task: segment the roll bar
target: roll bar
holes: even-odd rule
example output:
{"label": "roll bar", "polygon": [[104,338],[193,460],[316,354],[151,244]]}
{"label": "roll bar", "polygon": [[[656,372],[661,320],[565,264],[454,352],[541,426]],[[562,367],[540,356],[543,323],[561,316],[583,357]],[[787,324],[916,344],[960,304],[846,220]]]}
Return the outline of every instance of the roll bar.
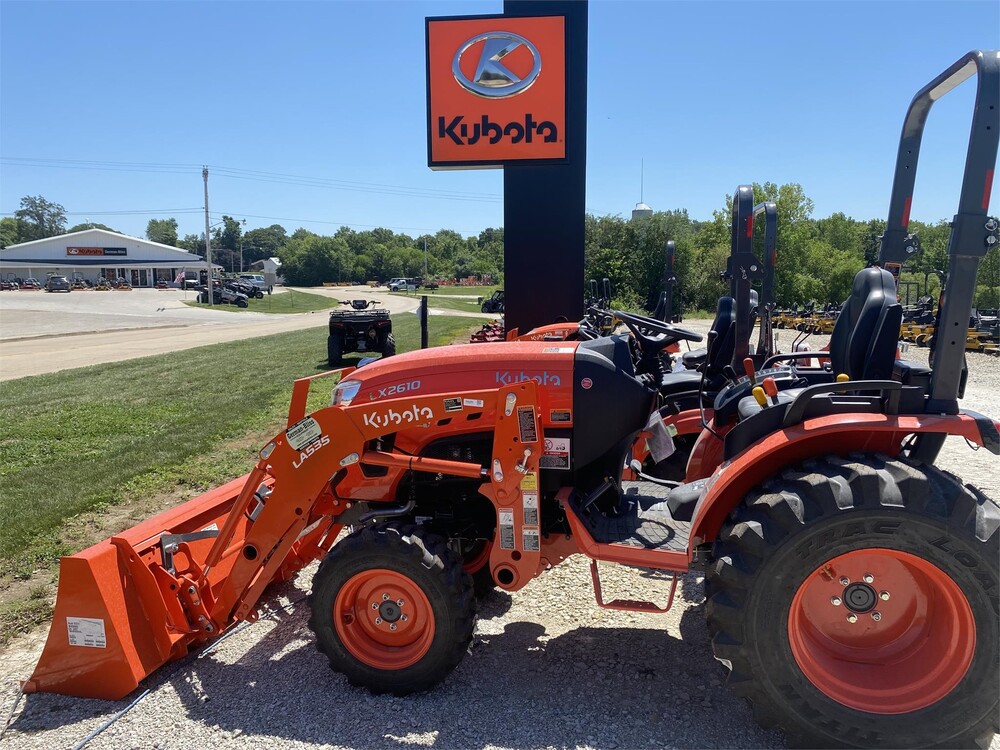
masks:
{"label": "roll bar", "polygon": [[753,253],[753,243],[754,208],[752,187],[741,184],[733,195],[731,229],[731,251],[727,266],[727,272],[730,282],[730,293],[735,301],[735,346],[732,364],[739,372],[743,361],[749,354],[750,320],[750,291],[752,287],[752,281],[761,279],[763,275],[763,266]]}
{"label": "roll bar", "polygon": [[755,206],[753,210],[754,220],[764,213],[763,282],[758,307],[758,318],[759,334],[756,354],[768,358],[774,353],[773,332],[771,325],[774,302],[774,277],[776,261],[777,213],[775,202],[765,201]]}
{"label": "roll bar", "polygon": [[948,245],[949,265],[942,306],[939,310],[932,353],[931,397],[925,409],[930,412],[957,413],[964,361],[966,331],[974,297],[976,275],[982,258],[998,239],[997,222],[987,216],[1000,136],[1000,52],[974,50],[966,54],[920,90],[913,99],[905,116],[897,158],[886,230],[880,244],[879,263],[902,263],[920,247],[907,232],[913,190],[921,142],[927,117],[933,103],[977,73],[978,83],[958,211],[952,222]]}

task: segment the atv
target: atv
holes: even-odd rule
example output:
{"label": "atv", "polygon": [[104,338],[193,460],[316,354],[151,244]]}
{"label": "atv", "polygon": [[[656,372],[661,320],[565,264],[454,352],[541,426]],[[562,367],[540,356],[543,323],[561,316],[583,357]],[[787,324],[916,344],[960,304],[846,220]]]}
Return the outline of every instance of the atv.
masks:
{"label": "atv", "polygon": [[493,292],[491,296],[482,302],[481,308],[481,312],[493,314],[497,313],[502,314],[504,311],[504,290],[500,289]]}
{"label": "atv", "polygon": [[[247,295],[235,291],[227,286],[223,286],[217,282],[213,286],[213,304],[227,304],[234,305],[240,308],[247,308],[249,304]],[[208,304],[208,295],[207,286],[203,285],[196,288],[199,293],[197,298],[199,303],[204,304]]]}
{"label": "atv", "polygon": [[349,310],[335,310],[330,315],[327,353],[330,366],[339,365],[344,354],[351,352],[378,352],[384,357],[395,356],[396,348],[389,311],[382,309],[370,309],[382,303],[376,301],[356,299],[340,303],[351,306]]}

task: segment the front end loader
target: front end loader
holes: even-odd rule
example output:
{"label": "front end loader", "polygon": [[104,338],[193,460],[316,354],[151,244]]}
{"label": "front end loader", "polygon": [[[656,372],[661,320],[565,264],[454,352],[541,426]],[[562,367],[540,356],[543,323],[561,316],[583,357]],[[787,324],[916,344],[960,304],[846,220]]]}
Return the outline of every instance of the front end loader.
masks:
{"label": "front end loader", "polygon": [[[474,627],[477,589],[494,586],[512,593],[575,553],[589,557],[598,606],[651,613],[669,609],[647,601],[602,598],[598,561],[681,575],[693,567],[706,570],[706,612],[716,658],[730,670],[730,686],[752,702],[758,720],[809,746],[908,747],[963,746],[987,740],[998,730],[1000,508],[995,501],[933,465],[946,436],[959,436],[1000,456],[1000,421],[958,408],[965,377],[963,336],[937,336],[932,368],[922,368],[895,358],[901,311],[892,274],[877,266],[860,271],[831,341],[827,368],[798,368],[794,354],[756,362],[747,350],[744,378],[728,373],[699,436],[717,447],[690,455],[698,480],[672,487],[620,479],[639,431],[663,441],[661,354],[675,329],[661,321],[619,314],[631,333],[583,341],[521,341],[420,351],[295,381],[287,428],[265,445],[251,474],[62,562],[58,600],[48,643],[25,690],[121,699],[160,666],[256,615],[267,586],[320,559],[310,595],[310,626],[329,665],[371,692],[407,695],[440,684],[467,653]],[[1000,61],[996,52],[972,52],[919,91],[906,116],[880,260],[887,266],[906,254],[908,213],[924,121],[933,102],[975,73],[979,78],[965,177],[949,246],[950,268],[937,328],[965,332],[978,265],[998,227],[987,215],[1000,123]],[[311,381],[339,376],[329,407],[305,414]],[[741,211],[735,229],[747,235],[753,212]],[[749,348],[749,332],[736,316],[741,334],[734,345]]]}

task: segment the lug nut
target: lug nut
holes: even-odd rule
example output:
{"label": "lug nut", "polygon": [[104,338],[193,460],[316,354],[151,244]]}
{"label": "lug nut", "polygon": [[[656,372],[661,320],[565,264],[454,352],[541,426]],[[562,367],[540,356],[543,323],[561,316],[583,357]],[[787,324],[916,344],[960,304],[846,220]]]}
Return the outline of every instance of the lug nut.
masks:
{"label": "lug nut", "polygon": [[831,604],[835,606],[839,606],[841,604],[841,600],[839,597],[835,596],[831,598]]}
{"label": "lug nut", "polygon": [[848,622],[852,623],[852,624],[857,622],[857,615],[853,613],[852,613],[847,616],[847,618]]}
{"label": "lug nut", "polygon": [[397,627],[396,623],[390,623],[389,628],[391,631],[395,631],[397,628]]}
{"label": "lug nut", "polygon": [[402,614],[400,619],[404,622],[408,621],[408,617],[406,614]]}
{"label": "lug nut", "polygon": [[372,610],[378,610],[379,606],[378,603],[374,602],[372,602],[371,606]]}
{"label": "lug nut", "polygon": [[850,581],[850,579],[845,576],[844,576],[840,578],[840,584],[845,586],[849,585]]}
{"label": "lug nut", "polygon": [[873,620],[877,622],[881,620],[882,618],[881,613],[877,611],[873,611],[871,616]]}
{"label": "lug nut", "polygon": [[384,593],[382,597],[382,600],[385,601],[389,600],[390,596],[388,595],[390,594]]}
{"label": "lug nut", "polygon": [[890,600],[890,593],[887,591],[882,591],[879,596],[881,600],[886,601]]}
{"label": "lug nut", "polygon": [[401,607],[404,606],[404,600],[402,599],[397,599],[396,602],[397,606]]}
{"label": "lug nut", "polygon": [[866,573],[863,577],[864,582],[867,583],[871,584],[874,580],[874,576],[870,573]]}
{"label": "lug nut", "polygon": [[375,620],[375,624],[378,625],[382,624],[383,621],[381,617],[376,617]]}

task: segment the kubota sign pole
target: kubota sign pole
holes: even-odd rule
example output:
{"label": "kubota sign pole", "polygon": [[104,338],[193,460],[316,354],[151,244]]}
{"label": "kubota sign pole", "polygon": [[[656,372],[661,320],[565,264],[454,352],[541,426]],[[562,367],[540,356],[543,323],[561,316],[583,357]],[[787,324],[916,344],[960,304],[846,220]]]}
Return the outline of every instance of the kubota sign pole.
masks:
{"label": "kubota sign pole", "polygon": [[432,169],[505,168],[505,309],[507,328],[526,330],[559,319],[578,320],[583,314],[584,223],[585,205],[587,2],[505,0],[503,16],[470,16],[427,19],[428,163]]}
{"label": "kubota sign pole", "polygon": [[505,320],[507,329],[517,328],[523,332],[559,319],[578,320],[583,316],[586,164],[586,116],[588,7],[586,1],[564,0],[504,0],[504,11],[506,16],[563,16],[565,24],[565,158],[559,164],[535,164],[527,162],[504,165]]}

